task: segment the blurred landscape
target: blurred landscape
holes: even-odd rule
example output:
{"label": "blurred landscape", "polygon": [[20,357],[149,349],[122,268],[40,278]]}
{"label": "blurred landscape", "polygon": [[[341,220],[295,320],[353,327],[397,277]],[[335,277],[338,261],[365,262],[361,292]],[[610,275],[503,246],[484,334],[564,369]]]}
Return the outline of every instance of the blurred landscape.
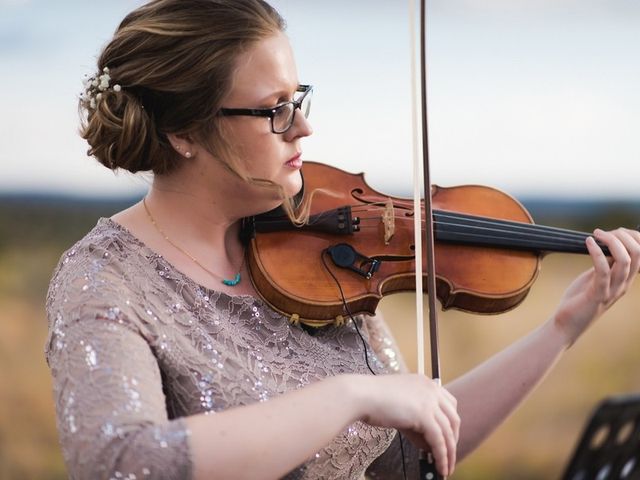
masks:
{"label": "blurred landscape", "polygon": [[[49,375],[43,353],[47,326],[44,311],[45,296],[51,273],[62,253],[94,226],[99,217],[108,216],[136,201],[132,199],[103,200],[27,195],[3,195],[0,202],[0,479],[64,479],[66,475],[58,443]],[[546,479],[559,478],[589,415],[598,402],[608,396],[640,391],[640,285],[639,281],[630,292],[567,353],[553,372],[520,409],[479,449],[458,467],[453,479]],[[508,314],[481,317],[453,311],[440,313],[440,335],[443,379],[446,383],[543,322],[550,315],[565,289],[576,275],[590,265],[587,256],[553,254],[543,260],[541,275],[522,305]],[[556,201],[522,200],[537,223],[587,231],[599,226],[606,228],[621,226],[636,228],[640,221],[640,202],[610,201],[586,202],[563,200]],[[400,344],[411,369],[416,365],[414,298],[412,294],[399,294],[383,299],[382,310]]]}

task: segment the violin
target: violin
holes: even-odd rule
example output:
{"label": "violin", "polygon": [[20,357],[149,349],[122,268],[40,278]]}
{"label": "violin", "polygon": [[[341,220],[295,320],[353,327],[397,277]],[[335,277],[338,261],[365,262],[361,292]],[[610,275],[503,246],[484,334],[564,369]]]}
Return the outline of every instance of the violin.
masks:
{"label": "violin", "polygon": [[[247,219],[242,223],[247,246],[247,265],[257,292],[271,307],[289,317],[291,321],[318,327],[332,323],[342,324],[350,315],[374,314],[381,298],[394,292],[415,291],[414,200],[389,196],[375,190],[366,183],[363,173],[353,174],[322,163],[306,162],[303,167],[302,203],[310,202],[309,220],[304,226],[295,226],[280,209]],[[444,188],[434,185],[431,189],[435,258],[436,296],[444,309],[454,308],[480,314],[498,314],[514,308],[525,299],[539,272],[541,258],[548,252],[588,253],[584,240],[591,234],[534,224],[531,216],[520,202],[504,192],[487,186],[471,185]]]}

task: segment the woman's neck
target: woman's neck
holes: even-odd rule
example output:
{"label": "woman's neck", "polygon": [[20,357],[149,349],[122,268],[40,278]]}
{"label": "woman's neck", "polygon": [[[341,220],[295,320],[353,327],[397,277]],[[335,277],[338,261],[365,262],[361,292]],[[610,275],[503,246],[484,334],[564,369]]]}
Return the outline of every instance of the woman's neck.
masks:
{"label": "woman's neck", "polygon": [[[168,177],[156,177],[146,200],[147,207],[157,226],[170,240],[188,251],[193,250],[192,255],[197,257],[196,252],[214,251],[221,262],[233,264],[237,256],[239,244],[239,221],[241,217],[239,210],[230,200],[231,196],[225,197],[224,189],[214,187],[206,189],[198,182],[175,181]],[[188,190],[183,186],[189,185]]]}

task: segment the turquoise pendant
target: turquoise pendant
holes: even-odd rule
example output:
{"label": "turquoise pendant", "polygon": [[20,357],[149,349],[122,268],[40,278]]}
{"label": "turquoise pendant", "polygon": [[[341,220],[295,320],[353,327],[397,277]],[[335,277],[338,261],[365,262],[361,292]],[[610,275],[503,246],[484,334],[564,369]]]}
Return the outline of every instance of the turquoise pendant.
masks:
{"label": "turquoise pendant", "polygon": [[224,285],[231,286],[236,286],[241,280],[241,276],[239,272],[238,272],[235,277],[235,278],[231,280],[229,279],[223,279],[222,282]]}

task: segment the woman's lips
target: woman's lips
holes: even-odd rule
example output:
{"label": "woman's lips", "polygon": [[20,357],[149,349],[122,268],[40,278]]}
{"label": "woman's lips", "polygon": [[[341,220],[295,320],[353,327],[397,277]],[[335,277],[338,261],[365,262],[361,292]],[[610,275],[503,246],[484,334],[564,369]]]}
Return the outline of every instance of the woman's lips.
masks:
{"label": "woman's lips", "polygon": [[298,153],[284,164],[287,166],[293,168],[298,169],[302,167],[303,162],[301,158],[301,153]]}

